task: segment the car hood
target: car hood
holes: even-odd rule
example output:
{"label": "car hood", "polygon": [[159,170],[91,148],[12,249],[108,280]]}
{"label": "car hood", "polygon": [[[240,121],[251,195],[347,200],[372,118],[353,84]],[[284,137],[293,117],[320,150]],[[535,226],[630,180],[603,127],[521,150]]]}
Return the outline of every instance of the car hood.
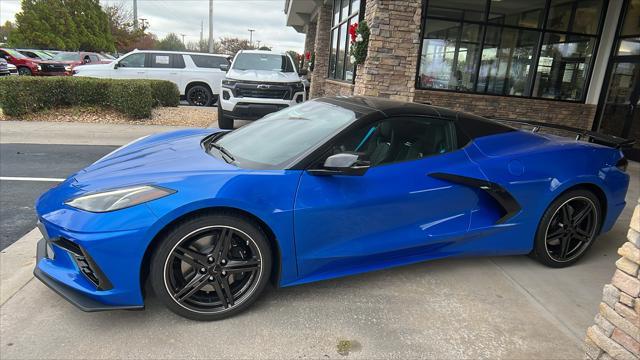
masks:
{"label": "car hood", "polygon": [[237,171],[238,168],[224,161],[205,152],[201,145],[202,139],[208,135],[221,130],[205,129],[191,129],[155,135],[139,139],[132,143],[124,146],[107,155],[93,164],[73,175],[72,186],[88,191],[93,191],[142,184],[156,184],[166,181],[175,181],[190,175],[227,171]]}
{"label": "car hood", "polygon": [[301,80],[298,74],[294,72],[285,72],[262,70],[242,70],[230,69],[225,77],[228,79],[243,81],[264,82],[271,82],[282,83],[297,82]]}

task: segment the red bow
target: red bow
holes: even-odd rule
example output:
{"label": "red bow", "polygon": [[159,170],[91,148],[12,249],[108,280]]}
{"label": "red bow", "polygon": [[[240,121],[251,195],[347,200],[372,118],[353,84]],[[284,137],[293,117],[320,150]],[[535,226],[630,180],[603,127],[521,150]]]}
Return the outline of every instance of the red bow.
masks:
{"label": "red bow", "polygon": [[357,37],[357,35],[358,23],[353,23],[355,24],[350,25],[348,31],[349,34],[351,39],[351,42],[355,42]]}

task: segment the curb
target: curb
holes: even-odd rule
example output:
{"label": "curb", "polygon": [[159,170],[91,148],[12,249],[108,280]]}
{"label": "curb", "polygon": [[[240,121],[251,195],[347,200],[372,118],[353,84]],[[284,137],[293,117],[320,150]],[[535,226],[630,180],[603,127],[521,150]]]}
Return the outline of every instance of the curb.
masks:
{"label": "curb", "polygon": [[3,305],[29,282],[33,277],[33,271],[36,261],[36,248],[37,242],[43,237],[38,229],[35,228],[7,248],[0,252],[0,305]]}

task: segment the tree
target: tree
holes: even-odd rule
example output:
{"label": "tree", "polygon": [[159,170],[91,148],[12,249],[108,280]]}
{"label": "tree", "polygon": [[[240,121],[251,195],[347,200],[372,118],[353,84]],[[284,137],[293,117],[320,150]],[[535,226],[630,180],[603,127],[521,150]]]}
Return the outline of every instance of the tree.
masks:
{"label": "tree", "polygon": [[15,29],[14,25],[11,21],[7,21],[2,25],[0,25],[0,43],[4,43],[8,41],[11,35],[12,31],[16,30]]}
{"label": "tree", "polygon": [[148,25],[142,24],[137,30],[134,25],[133,12],[132,10],[124,6],[123,2],[119,2],[105,7],[105,11],[107,15],[111,34],[114,39],[115,45],[118,51],[127,52],[137,48],[136,44],[143,43],[153,43],[150,48],[154,48],[156,40],[150,41],[151,40],[145,32]]}
{"label": "tree", "polygon": [[219,40],[220,46],[220,53],[228,54],[229,55],[234,56],[241,50],[252,50],[256,48],[248,41],[249,40],[229,37],[224,37]]}
{"label": "tree", "polygon": [[185,45],[178,36],[177,34],[173,33],[169,33],[167,36],[158,42],[156,48],[160,50],[175,51],[182,51],[186,49]]}
{"label": "tree", "polygon": [[128,48],[121,50],[127,52],[135,49],[144,50],[151,50],[157,48],[158,40],[155,34],[148,33],[144,33],[142,36],[138,37],[135,41],[130,44],[130,48]]}
{"label": "tree", "polygon": [[258,49],[258,50],[271,51],[272,49],[271,47],[265,46],[264,45],[259,48]]}
{"label": "tree", "polygon": [[22,0],[21,11],[16,16],[16,28],[10,36],[10,44],[14,46],[24,46],[65,50],[106,51],[115,51],[114,42],[110,32],[107,14],[101,8],[98,0]]}

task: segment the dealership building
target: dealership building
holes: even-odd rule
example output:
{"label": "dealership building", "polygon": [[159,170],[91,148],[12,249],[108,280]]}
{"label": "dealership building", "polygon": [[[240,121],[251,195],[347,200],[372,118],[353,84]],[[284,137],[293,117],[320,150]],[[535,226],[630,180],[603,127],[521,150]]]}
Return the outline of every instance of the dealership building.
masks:
{"label": "dealership building", "polygon": [[[305,52],[312,55],[311,97],[346,95],[364,95],[427,103],[487,116],[534,120],[566,125],[634,139],[639,143],[628,153],[631,158],[640,159],[640,0],[285,0],[286,24],[306,35]],[[363,64],[354,65],[348,50],[350,45],[349,25],[366,21],[370,29],[368,54]]]}

